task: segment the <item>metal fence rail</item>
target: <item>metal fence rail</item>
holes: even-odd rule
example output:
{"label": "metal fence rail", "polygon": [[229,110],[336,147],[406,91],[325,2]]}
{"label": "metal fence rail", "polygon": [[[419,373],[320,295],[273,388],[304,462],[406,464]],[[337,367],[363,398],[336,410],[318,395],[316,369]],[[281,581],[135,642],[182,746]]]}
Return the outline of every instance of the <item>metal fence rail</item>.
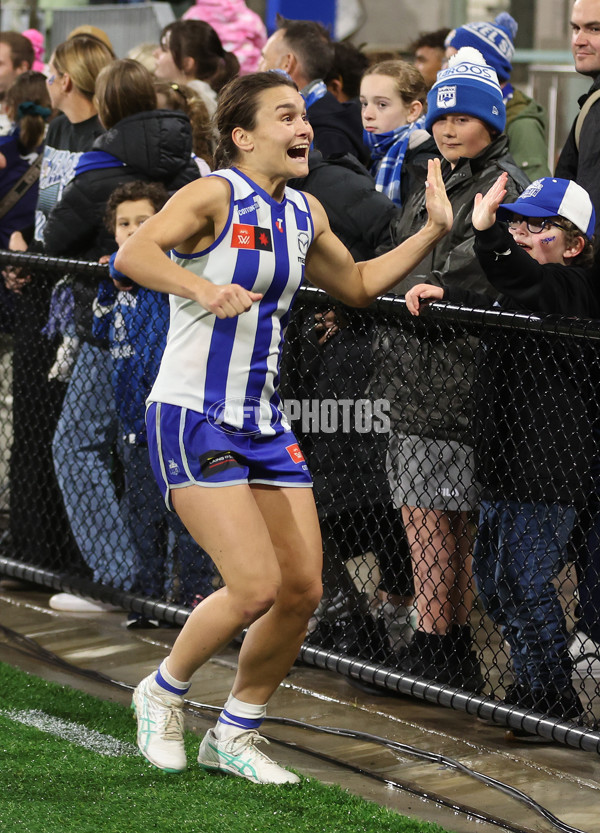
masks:
{"label": "metal fence rail", "polygon": [[[324,594],[299,657],[305,662],[346,675],[358,684],[420,697],[582,749],[598,751],[600,659],[592,643],[600,631],[600,453],[596,399],[600,386],[600,322],[436,305],[419,319],[411,319],[401,298],[386,296],[367,310],[346,309],[314,288],[302,289],[287,335],[281,370],[281,391],[285,410],[311,468],[324,542]],[[105,265],[0,251],[0,265],[31,276],[18,293],[8,297],[10,327],[0,368],[0,468],[5,479],[0,573],[120,605],[136,618],[183,624],[197,600],[218,587],[220,580],[206,555],[166,513],[149,474],[144,439],[122,423],[144,405],[136,386],[123,387],[118,371],[135,353],[116,306],[95,310],[95,317],[109,316],[106,344],[95,342],[100,360],[85,367],[112,395],[102,401],[71,401],[69,372],[77,374],[83,345],[69,342],[68,292],[76,277],[94,289],[108,275]],[[511,503],[515,528],[532,523],[532,506],[556,505],[563,520],[528,536],[558,555],[545,574],[529,574],[518,547],[497,553],[483,533],[499,501]],[[555,712],[544,718],[523,699],[510,702],[516,672],[536,660],[548,688],[568,674],[582,705],[581,714]],[[150,334],[155,353],[164,334],[164,317],[149,317],[138,329]],[[65,354],[65,341],[71,347],[70,370],[56,371],[57,354]],[[56,326],[41,332],[51,308]],[[136,312],[136,293],[121,301]],[[584,626],[591,640],[571,636]],[[508,626],[502,617],[520,604]],[[61,295],[50,294],[60,276]],[[336,321],[331,335],[322,322]],[[476,582],[470,560],[475,547]],[[504,558],[504,575],[493,574]]]}

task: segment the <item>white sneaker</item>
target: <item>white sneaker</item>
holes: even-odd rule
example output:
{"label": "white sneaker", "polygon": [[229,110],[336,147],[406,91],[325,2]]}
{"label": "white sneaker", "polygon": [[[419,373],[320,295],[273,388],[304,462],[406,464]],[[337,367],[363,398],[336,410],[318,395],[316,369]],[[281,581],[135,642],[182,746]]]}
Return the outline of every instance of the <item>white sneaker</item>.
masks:
{"label": "white sneaker", "polygon": [[568,644],[569,653],[574,663],[574,669],[578,675],[590,675],[596,678],[600,677],[600,645],[589,637],[582,631],[575,631],[570,638]]}
{"label": "white sneaker", "polygon": [[218,740],[213,728],[205,734],[199,749],[198,762],[202,768],[214,770],[239,776],[247,779],[256,784],[285,784],[298,783],[300,778],[277,764],[255,747],[257,742],[269,742],[254,730],[248,730],[223,741]]}
{"label": "white sneaker", "polygon": [[184,697],[164,691],[155,681],[155,671],[139,683],[133,694],[132,705],[138,721],[137,742],[138,748],[150,763],[166,772],[176,773],[185,770],[187,763],[183,738],[184,719],[182,710]]}
{"label": "white sneaker", "polygon": [[73,612],[106,612],[122,610],[117,606],[67,593],[58,593],[50,597],[49,602],[49,606],[55,610]]}

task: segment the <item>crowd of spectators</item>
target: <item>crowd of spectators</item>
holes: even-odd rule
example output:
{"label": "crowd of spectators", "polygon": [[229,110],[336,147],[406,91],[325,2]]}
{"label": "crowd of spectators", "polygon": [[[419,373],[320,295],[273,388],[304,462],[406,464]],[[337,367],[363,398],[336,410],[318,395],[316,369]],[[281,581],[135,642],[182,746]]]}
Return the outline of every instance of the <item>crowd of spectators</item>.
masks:
{"label": "crowd of spectators", "polygon": [[[407,48],[412,60],[369,54],[349,43],[336,43],[319,22],[281,19],[271,36],[242,0],[198,0],[181,18],[165,27],[157,44],[133,44],[129,57],[118,59],[105,32],[84,26],[44,57],[39,32],[0,32],[0,247],[102,263],[179,188],[212,171],[216,136],[211,120],[222,88],[239,74],[271,70],[287,73],[302,93],[314,134],[307,177],[290,184],[320,199],[333,229],[356,259],[367,260],[407,239],[424,225],[427,160],[439,157],[455,218],[452,231],[394,290],[401,297],[421,283],[445,289],[447,298],[464,299],[481,292],[481,307],[498,301],[499,289],[477,252],[472,203],[501,177],[509,204],[531,184],[550,177],[544,108],[510,82],[518,22],[509,14],[423,34]],[[505,623],[484,591],[485,572],[472,569],[473,548],[484,526],[480,461],[485,456],[473,430],[486,404],[472,395],[483,342],[475,331],[441,327],[434,332],[337,305],[316,314],[306,306],[291,324],[282,375],[284,390],[298,400],[345,402],[384,400],[391,405],[388,433],[298,430],[314,479],[324,543],[324,597],[310,625],[309,639],[330,648],[384,661],[410,674],[479,693],[486,685],[472,631],[475,593],[510,642],[515,674],[520,622]],[[68,274],[59,279],[41,269],[5,268],[0,301],[0,330],[12,333],[12,430],[9,477],[11,554],[20,561],[86,577],[109,586],[191,607],[218,586],[210,559],[160,503],[148,472],[143,408],[168,331],[168,299],[132,284],[111,266],[112,282]],[[600,453],[600,431],[591,394],[577,401],[590,426],[585,456],[570,463],[593,484],[584,497],[540,492],[534,503],[572,510],[571,545],[578,576],[579,624],[560,660],[566,673],[600,659]],[[593,80],[556,167],[555,176],[583,186],[600,216],[596,126],[600,114],[600,0],[574,0],[571,21],[575,70]],[[374,554],[378,573],[374,594],[367,598],[346,565],[367,550]],[[102,604],[61,592],[50,601],[59,610],[105,610]],[[536,293],[518,301],[531,314],[548,311]],[[159,626],[158,620],[131,614],[129,627]],[[579,422],[564,420],[559,427],[576,444]],[[566,349],[556,361],[573,376],[572,352]],[[498,472],[506,449],[498,445]]]}

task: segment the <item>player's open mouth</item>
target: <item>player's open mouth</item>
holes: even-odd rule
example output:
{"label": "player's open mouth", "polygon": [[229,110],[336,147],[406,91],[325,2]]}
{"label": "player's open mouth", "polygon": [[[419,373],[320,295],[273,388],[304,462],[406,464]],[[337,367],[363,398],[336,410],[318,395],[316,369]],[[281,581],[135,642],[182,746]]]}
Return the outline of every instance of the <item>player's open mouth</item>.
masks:
{"label": "player's open mouth", "polygon": [[296,159],[300,159],[304,160],[307,156],[309,148],[309,144],[303,144],[291,148],[288,150],[288,154],[291,158]]}

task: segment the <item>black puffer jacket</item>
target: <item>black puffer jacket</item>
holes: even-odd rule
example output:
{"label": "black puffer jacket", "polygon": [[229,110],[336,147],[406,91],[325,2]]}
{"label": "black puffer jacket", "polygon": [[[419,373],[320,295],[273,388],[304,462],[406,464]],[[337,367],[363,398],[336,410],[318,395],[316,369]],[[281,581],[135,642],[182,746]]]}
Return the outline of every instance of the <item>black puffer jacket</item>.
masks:
{"label": "black puffer jacket", "polygon": [[[374,320],[369,312],[335,304],[339,332],[321,346],[317,340],[321,334],[315,331],[314,309],[309,306],[296,310],[287,333],[284,360],[285,397],[303,401],[336,402],[340,409],[338,430],[333,433],[302,427],[299,422],[292,425],[300,439],[313,476],[315,496],[321,517],[390,501],[385,471],[383,435],[370,430],[363,432],[355,429],[355,404],[349,417],[343,420],[340,402],[355,403],[364,397],[371,369],[371,346]],[[309,153],[309,175],[289,182],[290,186],[310,193],[322,203],[333,232],[348,248],[355,260],[362,261],[373,258],[377,249],[391,246],[390,221],[399,211],[388,197],[376,190],[372,176],[351,154],[337,155],[325,160],[319,151]],[[368,495],[363,486],[369,482]]]}
{"label": "black puffer jacket", "polygon": [[[109,153],[125,164],[119,167],[93,168],[77,175],[63,192],[61,199],[49,215],[44,231],[44,249],[49,254],[93,261],[116,250],[114,235],[104,226],[104,217],[107,200],[116,187],[128,182],[139,180],[163,183],[170,193],[199,177],[199,171],[191,156],[192,148],[192,134],[189,120],[183,113],[164,110],[157,110],[140,113],[126,118],[95,140],[93,150]],[[91,341],[92,302],[97,290],[97,282],[89,279],[76,279],[74,284],[76,322],[79,335]],[[85,154],[80,161],[79,168],[86,160]]]}
{"label": "black puffer jacket", "polygon": [[327,158],[335,154],[351,153],[363,164],[368,164],[369,158],[369,152],[363,142],[363,131],[360,104],[356,101],[340,102],[328,91],[324,96],[313,103],[309,108],[307,112],[308,119],[314,131],[314,146]]}
{"label": "black puffer jacket", "polygon": [[371,259],[377,250],[383,247],[387,249],[393,247],[390,230],[391,221],[399,215],[399,210],[388,197],[376,190],[373,178],[364,166],[351,154],[337,154],[325,160],[318,150],[309,152],[309,172],[307,176],[288,181],[290,187],[307,192],[316,197],[324,207],[332,230],[349,250],[356,262]]}
{"label": "black puffer jacket", "polygon": [[[390,401],[393,428],[398,432],[436,439],[467,442],[471,413],[470,392],[473,376],[477,337],[464,334],[462,329],[426,327],[417,320],[403,329],[391,323],[381,328],[375,347],[375,362],[378,372],[371,387],[371,396]],[[478,193],[485,193],[504,170],[509,173],[506,202],[512,202],[530,182],[508,154],[506,136],[501,135],[475,157],[460,159],[453,169],[444,161],[442,167],[447,193],[453,208],[454,218],[452,229],[406,278],[394,287],[394,291],[403,295],[417,283],[445,284],[486,293],[493,298],[498,294],[488,281],[474,253],[474,232],[471,221],[474,197]],[[425,192],[423,188],[407,202],[398,221],[392,222],[392,233],[395,244],[399,244],[424,226],[426,221]]]}

